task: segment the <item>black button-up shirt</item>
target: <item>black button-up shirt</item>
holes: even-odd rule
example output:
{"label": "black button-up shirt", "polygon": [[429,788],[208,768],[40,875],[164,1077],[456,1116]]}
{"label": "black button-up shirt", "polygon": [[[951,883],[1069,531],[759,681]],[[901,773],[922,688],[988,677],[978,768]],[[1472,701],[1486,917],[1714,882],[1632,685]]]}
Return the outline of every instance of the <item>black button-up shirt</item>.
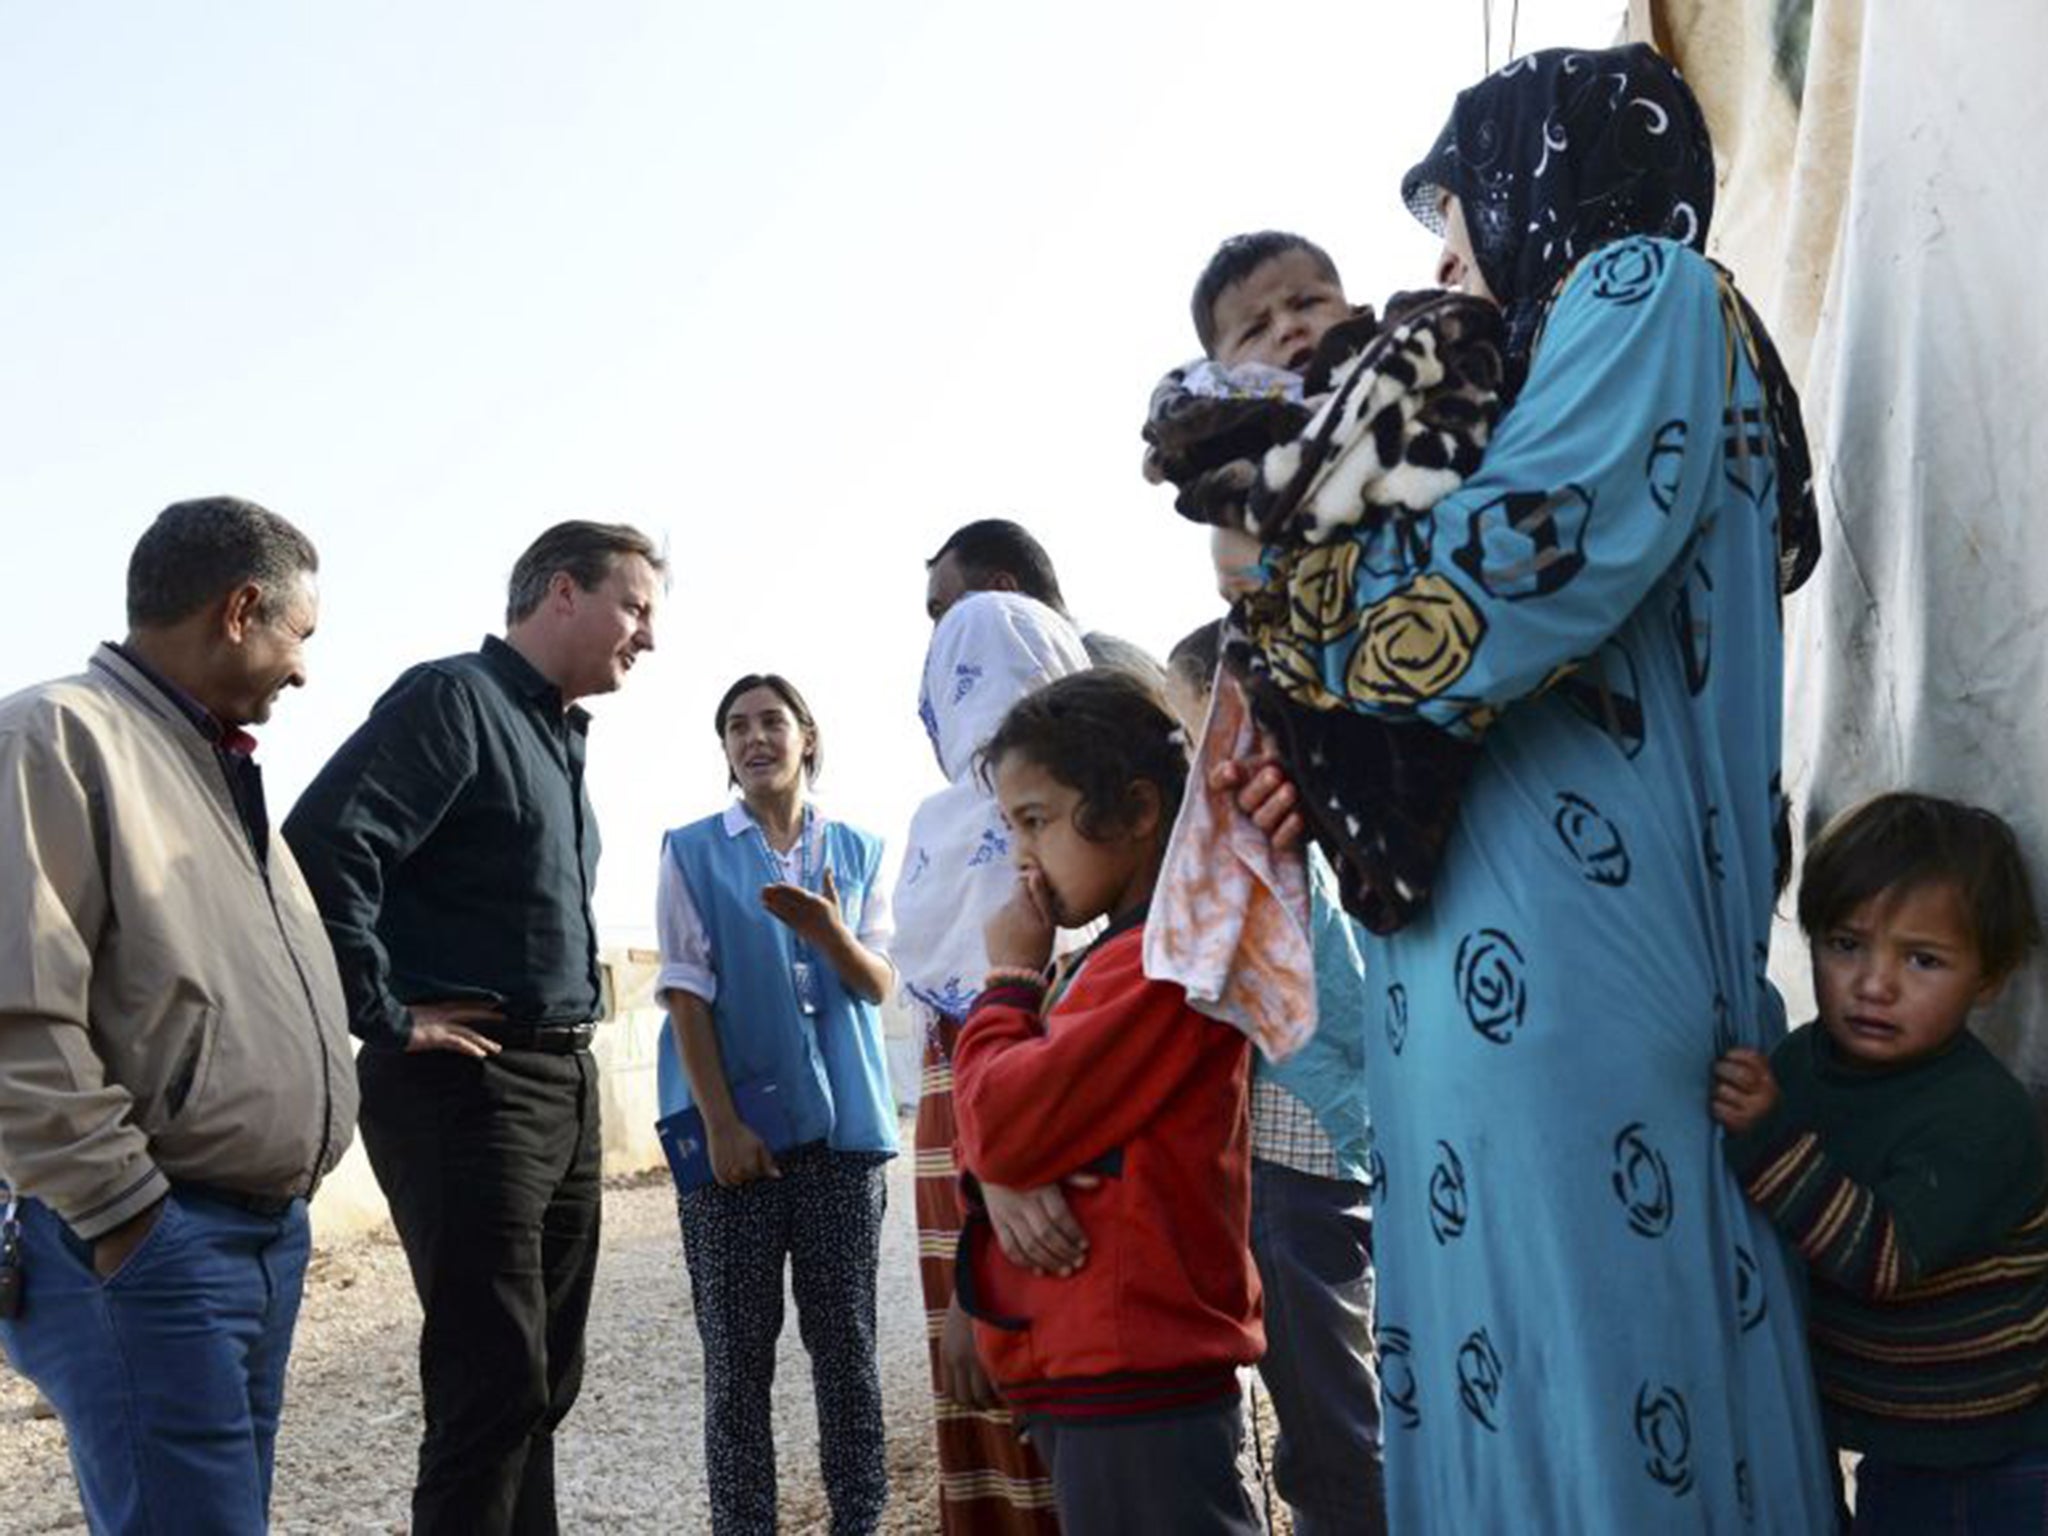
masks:
{"label": "black button-up shirt", "polygon": [[560,692],[507,643],[491,637],[478,652],[420,664],[401,676],[303,794],[282,829],[319,903],[339,963],[354,1033],[373,1045],[402,1048],[411,1033],[410,1002],[475,1000],[499,1004],[508,1020],[523,1024],[575,1024],[599,1017],[602,985],[591,899],[601,844],[583,783],[588,714],[563,704]]}

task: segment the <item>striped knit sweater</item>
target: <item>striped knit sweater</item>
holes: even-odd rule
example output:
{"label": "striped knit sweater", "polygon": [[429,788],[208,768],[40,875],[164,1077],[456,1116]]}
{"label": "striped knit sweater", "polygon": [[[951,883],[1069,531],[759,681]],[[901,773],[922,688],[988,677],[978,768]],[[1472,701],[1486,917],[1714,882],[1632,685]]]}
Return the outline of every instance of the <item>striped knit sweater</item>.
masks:
{"label": "striped knit sweater", "polygon": [[2048,1444],[2048,1161],[2034,1110],[2024,1089],[1967,1030],[1941,1055],[1894,1070],[1871,1070],[1842,1057],[1818,1026],[1790,1034],[1771,1058],[1782,1102],[1766,1122],[1727,1141],[1727,1151],[1750,1196],[1805,1256],[1813,1281],[1809,1324],[1814,1370],[1837,1445],[1908,1465],[1961,1468]]}

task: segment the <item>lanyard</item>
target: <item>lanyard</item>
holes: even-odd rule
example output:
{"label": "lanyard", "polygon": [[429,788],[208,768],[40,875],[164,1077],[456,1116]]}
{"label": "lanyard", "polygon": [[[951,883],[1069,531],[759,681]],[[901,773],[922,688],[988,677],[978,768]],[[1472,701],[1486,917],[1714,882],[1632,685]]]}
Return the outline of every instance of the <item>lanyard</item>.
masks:
{"label": "lanyard", "polygon": [[[818,965],[809,945],[792,931],[785,930],[792,948],[791,985],[799,1010],[804,1016],[816,1016],[820,1011],[819,978]],[[822,884],[822,875],[813,876],[811,856],[814,847],[815,815],[808,805],[804,810],[796,848],[796,885],[807,891],[818,891]],[[749,815],[752,833],[771,883],[785,883],[788,872],[771,847],[760,824]]]}
{"label": "lanyard", "polygon": [[[811,854],[814,844],[815,812],[807,805],[803,811],[801,825],[795,850],[797,857],[794,883],[806,890],[815,890],[811,865]],[[755,844],[762,858],[771,883],[784,883],[788,878],[786,867],[770,845],[760,824],[749,812],[749,822]]]}

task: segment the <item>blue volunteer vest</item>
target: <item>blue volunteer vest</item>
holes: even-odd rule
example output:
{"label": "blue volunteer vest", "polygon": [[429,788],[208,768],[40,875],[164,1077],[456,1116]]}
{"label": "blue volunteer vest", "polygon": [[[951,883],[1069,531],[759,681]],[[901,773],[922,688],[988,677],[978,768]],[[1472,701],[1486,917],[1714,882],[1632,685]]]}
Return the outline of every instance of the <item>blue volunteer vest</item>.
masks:
{"label": "blue volunteer vest", "polygon": [[[809,1017],[799,1007],[792,974],[796,948],[790,931],[761,907],[759,894],[770,877],[756,835],[729,836],[719,813],[665,835],[663,857],[676,862],[707,934],[718,991],[711,1010],[727,1080],[733,1085],[765,1079],[775,1081],[796,1143],[824,1141],[835,1151],[894,1153],[897,1149],[897,1119],[888,1075],[879,1009],[848,991],[828,963],[814,956],[820,1011]],[[836,883],[843,920],[855,931],[879,876],[882,848],[879,838],[819,816],[814,835]],[[657,1065],[660,1112],[665,1117],[693,1103],[671,1027],[662,1032]]]}

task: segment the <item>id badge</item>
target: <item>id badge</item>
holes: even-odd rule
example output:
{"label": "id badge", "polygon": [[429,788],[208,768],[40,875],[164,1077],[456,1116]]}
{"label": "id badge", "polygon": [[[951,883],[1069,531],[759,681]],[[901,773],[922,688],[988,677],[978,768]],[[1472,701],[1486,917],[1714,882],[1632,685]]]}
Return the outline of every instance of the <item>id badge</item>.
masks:
{"label": "id badge", "polygon": [[807,1016],[815,1016],[820,1010],[819,986],[814,966],[809,960],[795,960],[792,965],[792,977],[796,996],[801,1012]]}

